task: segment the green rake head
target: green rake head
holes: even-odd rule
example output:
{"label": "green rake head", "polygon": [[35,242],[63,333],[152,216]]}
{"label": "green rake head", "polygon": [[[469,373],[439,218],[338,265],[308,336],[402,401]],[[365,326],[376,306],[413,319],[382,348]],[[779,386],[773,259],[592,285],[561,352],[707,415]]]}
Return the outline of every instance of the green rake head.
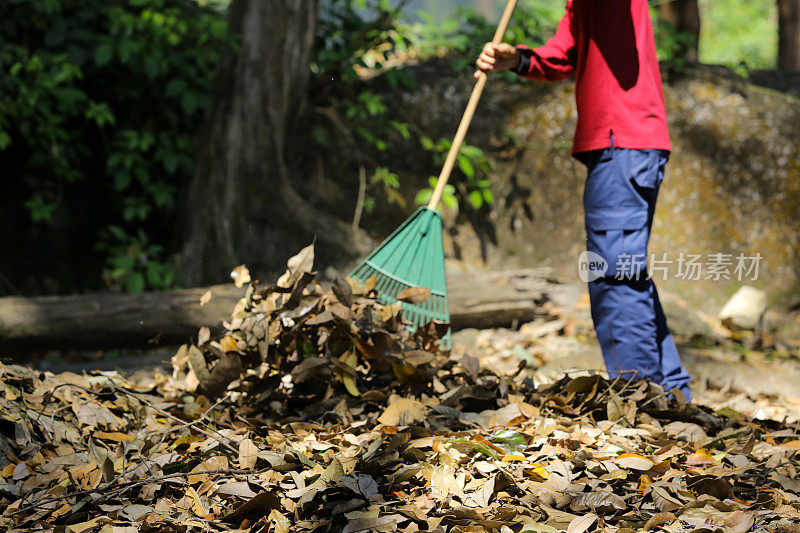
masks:
{"label": "green rake head", "polygon": [[[445,274],[441,216],[439,212],[422,206],[416,212],[357,267],[349,275],[363,283],[374,276],[377,280],[375,288],[378,293],[378,300],[385,305],[395,304],[399,292],[412,287],[424,287],[431,290],[431,297],[423,304],[412,304],[401,301],[403,317],[412,325],[409,329],[413,331],[433,320],[449,322],[446,281]],[[440,342],[440,346],[446,350],[451,349],[450,329]]]}

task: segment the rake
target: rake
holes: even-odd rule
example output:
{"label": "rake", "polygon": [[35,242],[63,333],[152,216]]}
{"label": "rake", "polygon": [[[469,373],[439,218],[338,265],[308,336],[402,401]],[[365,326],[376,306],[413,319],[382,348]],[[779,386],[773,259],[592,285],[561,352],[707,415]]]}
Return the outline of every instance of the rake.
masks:
{"label": "rake", "polygon": [[[422,303],[401,302],[403,318],[410,323],[409,329],[413,331],[433,320],[449,323],[449,316],[442,233],[442,218],[437,209],[446,185],[449,179],[487,80],[487,73],[481,73],[474,88],[428,205],[421,207],[351,272],[349,276],[363,282],[376,277],[375,289],[378,294],[378,301],[385,305],[396,304],[398,294],[409,288],[422,287],[430,289],[430,297]],[[518,0],[509,0],[492,42],[496,44],[502,42]],[[451,348],[450,328],[440,342],[441,348],[447,350]]]}

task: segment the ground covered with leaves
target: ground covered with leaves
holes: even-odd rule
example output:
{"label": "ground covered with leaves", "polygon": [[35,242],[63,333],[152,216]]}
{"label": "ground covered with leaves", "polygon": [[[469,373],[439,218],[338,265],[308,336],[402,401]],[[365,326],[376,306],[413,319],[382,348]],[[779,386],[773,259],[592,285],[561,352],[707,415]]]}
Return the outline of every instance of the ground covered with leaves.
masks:
{"label": "ground covered with leaves", "polygon": [[[219,336],[204,328],[193,345],[182,346],[172,359],[172,374],[151,373],[127,379],[114,372],[52,374],[14,365],[0,366],[0,467],[0,525],[4,530],[126,533],[137,531],[302,531],[581,532],[590,531],[800,532],[799,468],[800,429],[785,421],[757,420],[729,408],[716,411],[670,398],[657,385],[583,371],[544,385],[532,381],[523,362],[514,372],[483,367],[475,356],[441,354],[436,344],[444,326],[437,323],[411,334],[403,325],[399,305],[380,306],[373,288],[348,279],[323,290],[312,273],[312,247],[291,260],[287,272],[274,285],[261,288],[243,267],[233,271],[237,283],[250,285]],[[410,302],[426,297],[419,290],[401,296]]]}

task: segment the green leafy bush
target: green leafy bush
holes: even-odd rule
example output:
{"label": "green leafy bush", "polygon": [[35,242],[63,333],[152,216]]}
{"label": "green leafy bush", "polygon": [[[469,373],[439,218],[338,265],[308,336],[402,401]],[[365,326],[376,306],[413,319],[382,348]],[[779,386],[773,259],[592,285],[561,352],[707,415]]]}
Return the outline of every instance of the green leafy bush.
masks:
{"label": "green leafy bush", "polygon": [[[27,219],[40,228],[7,237],[0,246],[10,249],[25,245],[34,249],[27,260],[40,262],[48,254],[34,251],[66,239],[73,254],[85,256],[86,270],[78,288],[93,288],[103,264],[117,263],[126,254],[114,234],[139,235],[142,241],[164,243],[170,240],[179,189],[193,170],[193,137],[211,100],[211,88],[218,57],[228,39],[225,14],[190,0],[107,0],[99,3],[76,0],[6,0],[0,4],[0,165],[13,193],[0,201],[2,223]],[[172,277],[150,275],[112,287],[133,290],[167,288]],[[167,270],[159,254],[147,253],[145,271]]]}
{"label": "green leafy bush", "polygon": [[[497,25],[497,20],[490,20],[470,7],[458,7],[453,16],[441,21],[436,20],[424,12],[418,13],[423,21],[411,25],[406,31],[414,36],[414,42],[423,58],[437,55],[449,57],[454,70],[459,71],[473,67],[474,62],[486,42],[494,35]],[[522,0],[518,5],[507,31],[505,41],[511,43],[523,43],[533,47],[541,45],[554,34],[558,22],[564,13],[563,3],[546,0]],[[506,73],[508,80],[517,80],[516,76]]]}
{"label": "green leafy bush", "polygon": [[98,249],[107,252],[103,277],[108,287],[118,290],[125,290],[129,292],[141,292],[147,288],[154,290],[163,290],[171,288],[174,280],[174,273],[170,267],[163,262],[163,246],[150,242],[144,231],[140,229],[134,234],[129,234],[121,227],[111,224],[103,233],[103,238],[98,244]]}
{"label": "green leafy bush", "polygon": [[691,46],[693,39],[690,33],[678,31],[673,24],[662,19],[656,6],[651,6],[650,11],[653,22],[653,27],[658,59],[661,63],[665,64],[669,72],[676,73],[681,73],[685,71],[687,64],[686,57],[688,48]]}
{"label": "green leafy bush", "polygon": [[717,2],[709,0],[700,0],[702,22],[699,49],[700,60],[705,63],[722,64],[741,69],[764,69],[775,68],[777,57],[777,1],[728,0],[724,2]]}
{"label": "green leafy bush", "polygon": [[[410,57],[427,58],[440,55],[448,56],[455,70],[464,70],[472,64],[478,51],[495,30],[496,21],[490,21],[470,8],[459,8],[452,17],[440,22],[421,12],[422,22],[405,23],[402,11],[405,1],[393,8],[387,0],[329,0],[323,4],[317,40],[317,53],[311,68],[325,82],[325,89],[315,96],[317,108],[324,108],[327,119],[314,128],[314,140],[324,149],[332,138],[341,135],[348,138],[362,168],[371,168],[375,173],[362,184],[359,203],[368,213],[376,204],[375,192],[381,192],[389,203],[404,205],[398,176],[384,167],[375,155],[386,149],[391,140],[414,138],[425,149],[432,152],[432,168],[441,167],[451,142],[445,139],[434,142],[419,133],[413,125],[393,119],[383,97],[365,88],[364,80],[379,74],[393,87],[412,89],[408,76],[396,67]],[[455,209],[461,204],[477,209],[494,200],[487,180],[489,159],[475,146],[466,146],[461,150],[452,183],[443,194],[443,205]],[[554,30],[564,8],[543,0],[522,1],[508,33],[508,40],[540,45]],[[436,182],[432,177],[431,186],[416,194],[417,203],[426,203]]]}
{"label": "green leafy bush", "polygon": [[[316,38],[315,55],[311,67],[313,73],[326,79],[356,83],[365,72],[370,70],[385,71],[392,56],[406,52],[410,43],[400,23],[400,18],[407,0],[401,1],[395,8],[386,0],[325,0],[322,4]],[[394,84],[408,84],[408,76],[396,69],[390,69],[387,79]]]}
{"label": "green leafy bush", "polygon": [[[460,205],[468,205],[474,209],[479,209],[485,205],[493,203],[494,199],[490,189],[490,183],[488,176],[491,170],[491,163],[482,150],[474,145],[461,145],[456,161],[456,167],[449,183],[445,187],[442,197],[442,204],[452,210],[457,210]],[[431,138],[423,137],[421,141],[422,147],[433,154],[433,163],[438,169],[443,166],[447,155],[452,146],[452,140],[442,138],[435,142]],[[416,202],[421,205],[427,204],[430,200],[434,189],[438,181],[438,177],[432,176],[429,179],[429,188],[422,189],[416,196]]]}
{"label": "green leafy bush", "polygon": [[[361,182],[357,204],[368,213],[375,207],[378,193],[389,203],[404,205],[405,201],[401,194],[399,177],[380,162],[379,154],[386,150],[392,140],[411,138],[410,125],[392,117],[383,96],[367,88],[365,80],[380,74],[391,87],[409,89],[413,87],[407,74],[397,67],[397,58],[408,53],[411,42],[400,20],[405,1],[394,7],[386,0],[327,0],[322,3],[315,53],[311,66],[317,83],[313,84],[312,101],[324,120],[317,121],[313,131],[313,139],[320,149],[328,148],[332,138],[344,137],[360,166]],[[361,211],[357,206],[354,221],[358,225]]]}

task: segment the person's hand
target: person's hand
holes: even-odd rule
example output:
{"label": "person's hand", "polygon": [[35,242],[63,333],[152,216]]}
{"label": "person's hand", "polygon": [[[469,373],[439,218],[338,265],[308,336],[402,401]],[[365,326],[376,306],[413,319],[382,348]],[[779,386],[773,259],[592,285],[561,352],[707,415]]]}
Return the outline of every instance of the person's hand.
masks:
{"label": "person's hand", "polygon": [[475,72],[475,77],[478,78],[482,72],[494,72],[517,68],[521,59],[521,55],[517,48],[507,43],[486,43],[476,63],[479,70]]}

